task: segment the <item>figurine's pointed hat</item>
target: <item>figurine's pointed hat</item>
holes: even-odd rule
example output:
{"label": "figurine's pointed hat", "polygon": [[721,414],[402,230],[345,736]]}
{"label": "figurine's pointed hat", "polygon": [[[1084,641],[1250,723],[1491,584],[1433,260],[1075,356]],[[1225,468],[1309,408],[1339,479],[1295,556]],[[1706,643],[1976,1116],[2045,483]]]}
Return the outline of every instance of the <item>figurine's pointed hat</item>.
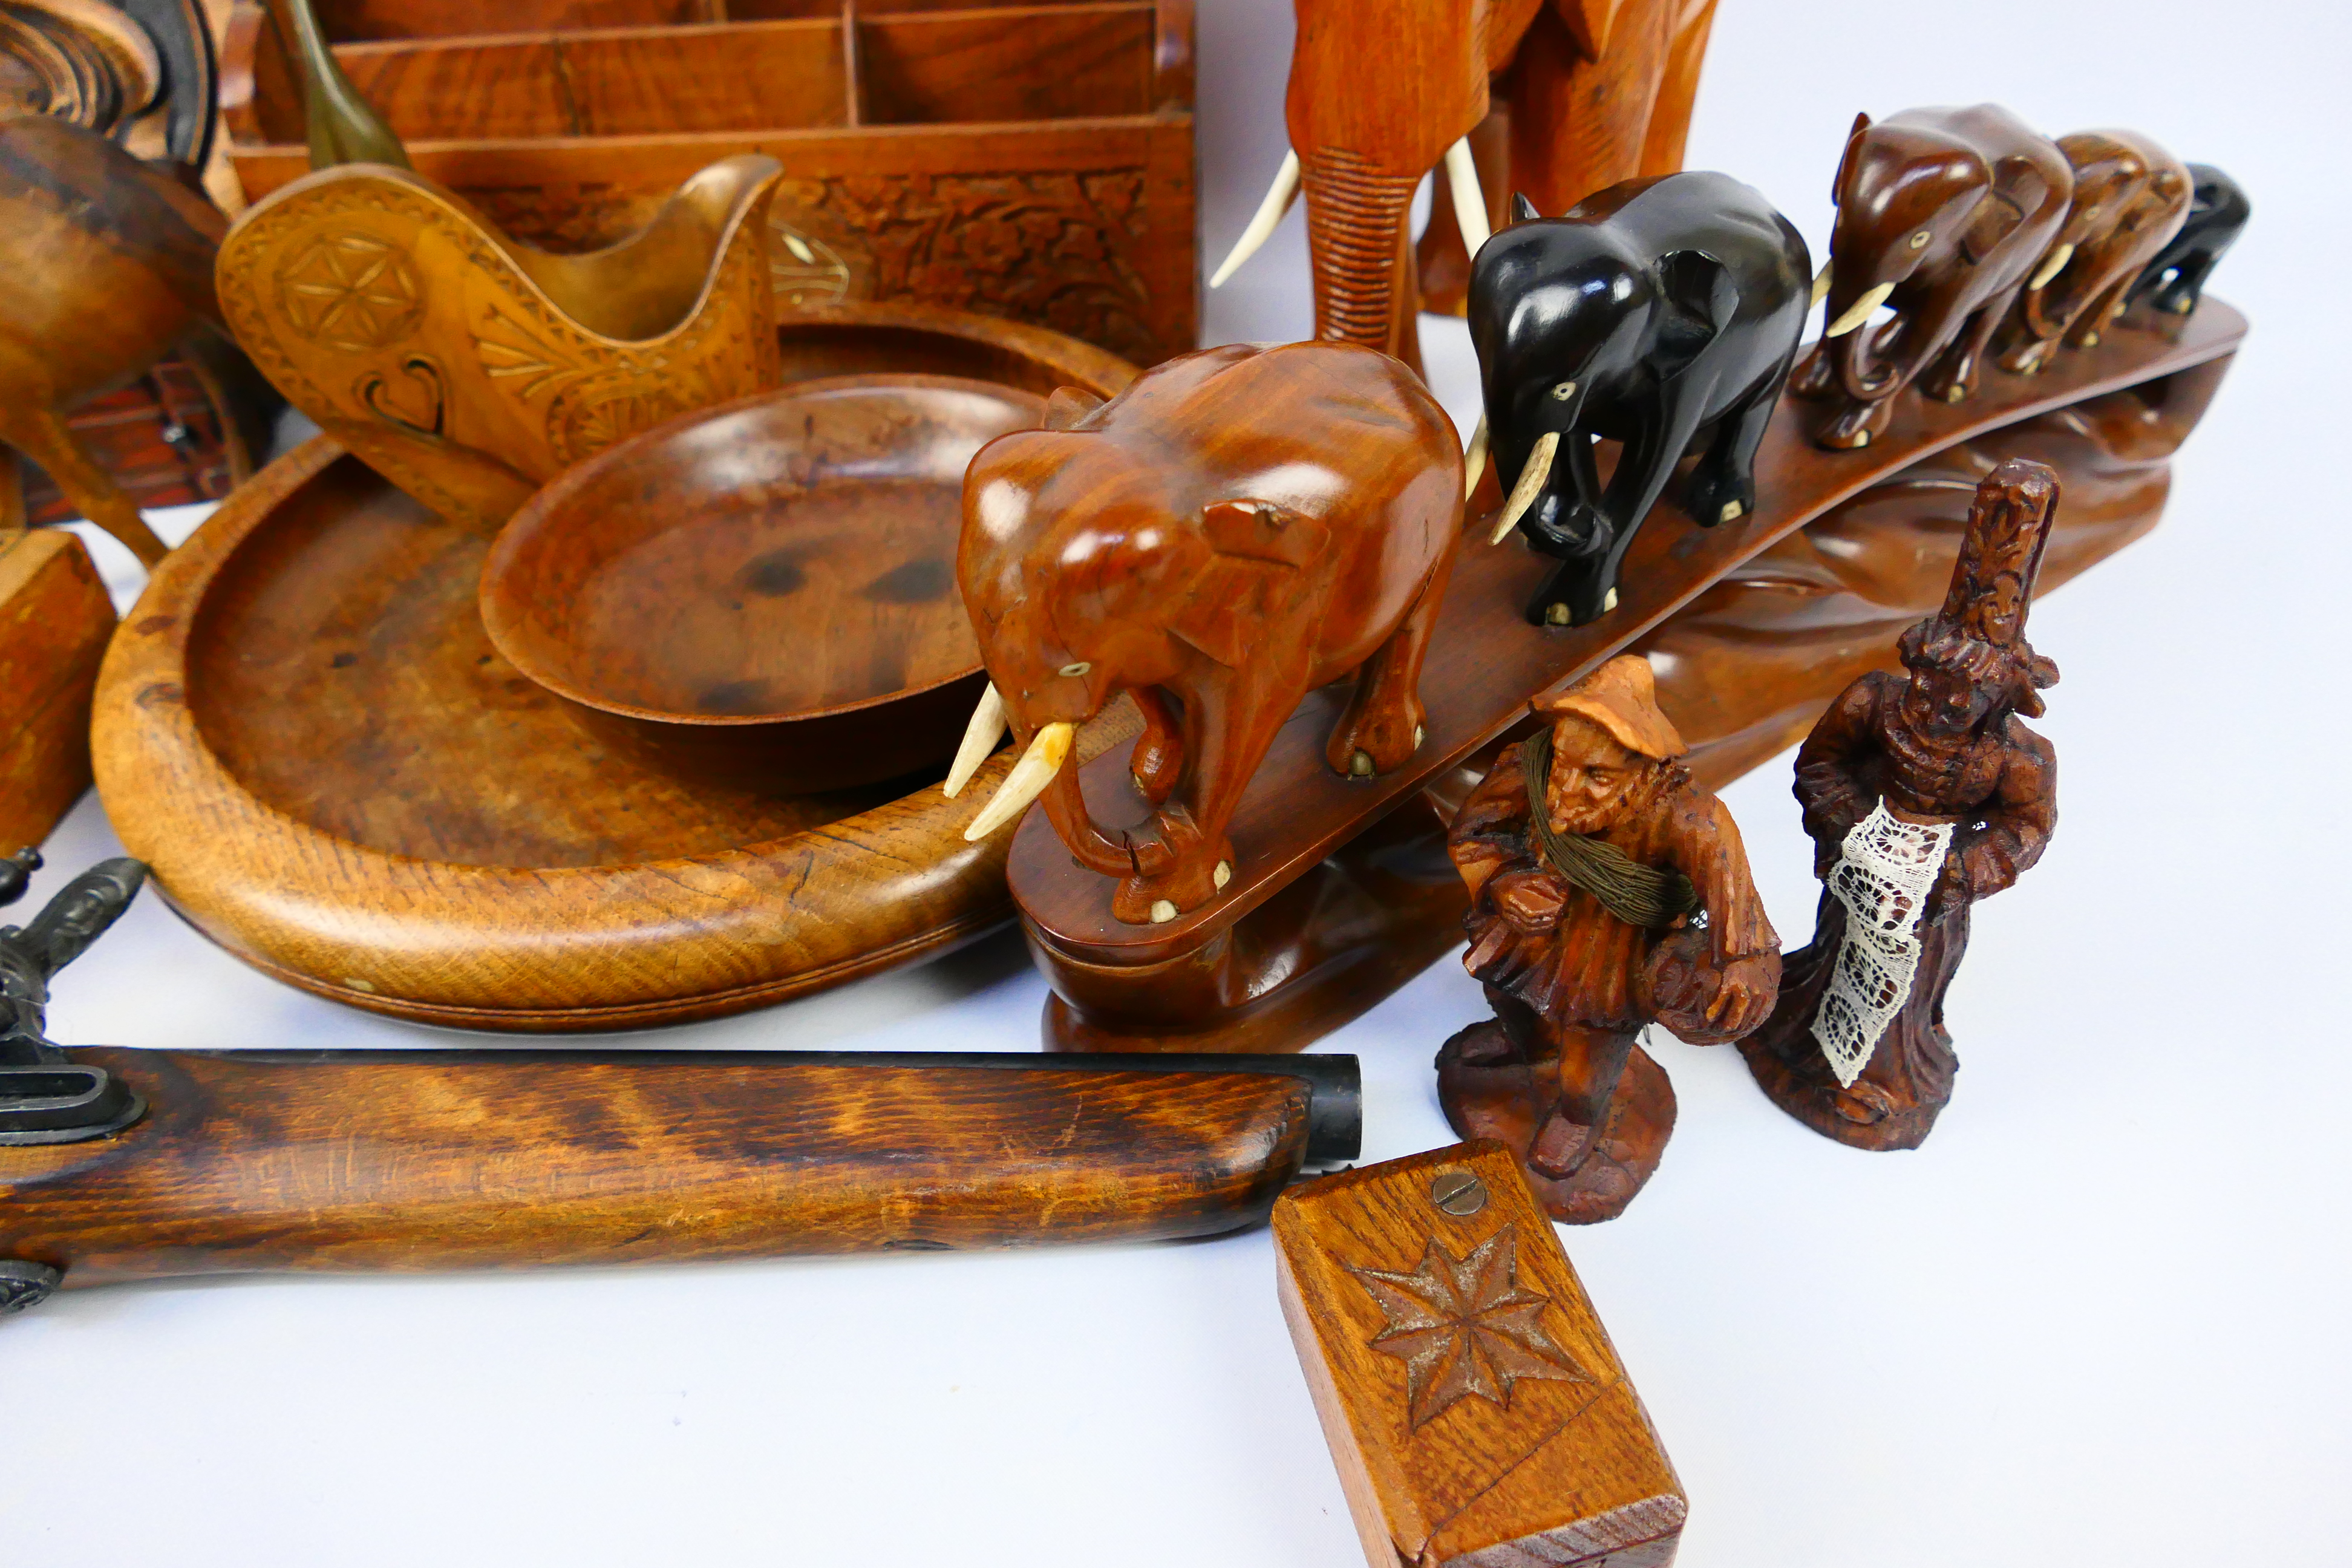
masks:
{"label": "figurine's pointed hat", "polygon": [[1614,657],[1562,693],[1535,699],[1530,705],[1532,712],[1546,718],[1580,717],[1596,724],[1629,751],[1658,760],[1685,755],[1689,747],[1656,704],[1653,670],[1645,658],[1630,654]]}
{"label": "figurine's pointed hat", "polygon": [[2044,711],[2036,691],[2057,682],[2055,664],[2035,654],[2024,634],[2028,610],[2055,514],[2060,485],[2053,468],[2028,458],[2011,458],[1997,466],[1979,485],[1945,604],[1938,613],[1906,630],[1898,646],[1906,667],[1927,663],[1961,668],[1978,680],[2004,680],[2011,687],[2011,706],[2032,717]]}

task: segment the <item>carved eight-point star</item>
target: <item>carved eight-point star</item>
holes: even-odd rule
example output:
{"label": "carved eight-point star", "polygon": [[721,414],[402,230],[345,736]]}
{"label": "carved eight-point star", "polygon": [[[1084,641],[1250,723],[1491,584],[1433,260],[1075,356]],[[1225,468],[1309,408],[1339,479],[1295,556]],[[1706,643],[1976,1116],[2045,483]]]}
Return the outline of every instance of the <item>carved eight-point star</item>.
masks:
{"label": "carved eight-point star", "polygon": [[1456,1260],[1432,1237],[1417,1269],[1404,1273],[1354,1268],[1350,1271],[1388,1317],[1387,1326],[1369,1342],[1373,1349],[1408,1363],[1408,1422],[1415,1429],[1461,1399],[1475,1394],[1507,1408],[1511,1386],[1518,1378],[1593,1382],[1548,1334],[1539,1322],[1549,1298],[1518,1287],[1516,1279],[1516,1232],[1507,1227]]}

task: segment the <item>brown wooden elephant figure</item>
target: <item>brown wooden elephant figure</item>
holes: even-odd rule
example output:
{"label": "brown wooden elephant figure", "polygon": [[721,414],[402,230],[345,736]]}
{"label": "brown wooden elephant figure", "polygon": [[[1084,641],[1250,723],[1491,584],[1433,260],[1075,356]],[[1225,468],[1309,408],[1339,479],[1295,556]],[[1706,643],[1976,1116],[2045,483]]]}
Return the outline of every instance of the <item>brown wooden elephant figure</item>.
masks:
{"label": "brown wooden elephant figure", "polygon": [[[25,116],[0,121],[0,441],[40,464],[81,512],[152,566],[166,552],[139,510],[69,429],[66,416],[75,408],[138,377],[194,331],[220,320],[211,280],[215,249],[227,224],[216,208],[163,170],[142,162],[98,132],[56,117]],[[0,514],[16,508],[17,486],[0,481]],[[0,462],[13,466],[13,455],[0,449]]]}
{"label": "brown wooden elephant figure", "polygon": [[[1585,196],[1633,176],[1677,170],[1715,0],[1294,0],[1297,26],[1285,113],[1292,151],[1252,224],[1211,281],[1219,285],[1267,238],[1302,187],[1307,199],[1318,340],[1364,342],[1419,365],[1416,314],[1421,304],[1408,214],[1421,179],[1444,160],[1447,217],[1432,219],[1454,299],[1466,279],[1467,256],[1501,220],[1508,195],[1523,191],[1544,211],[1563,211]],[[1507,123],[1489,120],[1498,89],[1508,97]]]}
{"label": "brown wooden elephant figure", "polygon": [[[1112,910],[1131,923],[1168,921],[1214,898],[1234,868],[1227,825],[1276,733],[1308,692],[1355,673],[1356,690],[1325,752],[1334,770],[1361,778],[1402,766],[1422,743],[1418,679],[1463,527],[1463,467],[1457,431],[1419,379],[1395,359],[1350,344],[1222,347],[1165,362],[1107,404],[1066,388],[1050,405],[1046,429],[1003,436],[979,451],[967,471],[958,575],[992,683],[947,784],[957,794],[1010,726],[1025,752],[966,833],[984,838],[1040,798],[1056,831],[1081,864],[1120,879]],[[1136,785],[1157,810],[1149,833],[1105,833],[1087,813],[1071,752],[1075,730],[1126,692],[1146,721],[1132,760]]]}
{"label": "brown wooden elephant figure", "polygon": [[[2073,170],[2058,146],[1997,105],[1911,110],[1877,122],[1858,115],[1832,187],[1837,207],[1826,278],[1829,319],[1823,341],[1792,384],[1800,395],[1844,398],[1816,441],[1830,448],[1860,448],[1887,427],[1896,395],[1916,380],[1931,400],[1958,402],[1973,393],[1989,342],[2055,239],[2074,190]],[[1882,327],[1871,321],[1880,306],[1893,307],[1895,320]]]}
{"label": "brown wooden elephant figure", "polygon": [[2194,182],[2186,164],[2147,138],[2129,131],[2097,130],[2070,134],[2057,142],[2074,170],[2074,193],[2064,223],[2002,327],[1999,363],[2003,370],[2032,374],[2047,367],[2062,341],[2074,347],[2094,346],[2105,324],[2122,313],[2135,281],[2179,231],[2190,210]]}

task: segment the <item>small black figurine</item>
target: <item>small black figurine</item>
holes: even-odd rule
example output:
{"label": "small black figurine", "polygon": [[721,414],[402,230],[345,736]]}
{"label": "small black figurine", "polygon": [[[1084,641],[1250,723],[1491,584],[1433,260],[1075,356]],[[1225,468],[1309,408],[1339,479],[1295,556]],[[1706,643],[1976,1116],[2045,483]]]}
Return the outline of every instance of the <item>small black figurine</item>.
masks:
{"label": "small black figurine", "polygon": [[2238,237],[2251,215],[2251,202],[2242,188],[2224,172],[2211,165],[2191,163],[2186,166],[2194,184],[2190,209],[2179,232],[2138,276],[2126,297],[2126,306],[2150,297],[2158,311],[2185,316],[2193,312],[2201,300],[2202,288],[2212,268]]}
{"label": "small black figurine", "polygon": [[[1802,236],[1757,191],[1721,174],[1692,172],[1625,182],[1590,197],[1559,218],[1541,219],[1524,197],[1514,198],[1514,222],[1482,247],[1473,264],[1467,316],[1481,367],[1488,447],[1510,492],[1493,532],[1496,542],[1516,524],[1533,548],[1563,563],[1529,608],[1539,625],[1585,625],[1614,607],[1620,561],[1680,460],[1705,437],[1705,454],[1690,477],[1683,506],[1701,524],[1732,521],[1755,510],[1753,459],[1789,371],[1810,306],[1811,259]],[[1605,493],[1599,480],[1591,443],[1599,436],[1625,443]]]}

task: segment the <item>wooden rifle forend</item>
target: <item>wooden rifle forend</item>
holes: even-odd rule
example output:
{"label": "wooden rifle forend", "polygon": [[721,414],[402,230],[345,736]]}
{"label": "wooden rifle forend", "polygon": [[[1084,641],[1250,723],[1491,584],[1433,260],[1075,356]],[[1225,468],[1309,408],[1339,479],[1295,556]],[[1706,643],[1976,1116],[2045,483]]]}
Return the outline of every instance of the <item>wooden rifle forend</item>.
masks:
{"label": "wooden rifle forend", "polygon": [[1354,1158],[1360,1128],[1355,1058],[465,1050],[257,1053],[76,1048],[73,1060],[113,1073],[146,1101],[145,1115],[114,1135],[82,1142],[0,1148],[0,1307],[29,1304],[49,1289],[163,1277],[270,1271],[422,1270],[993,1247],[1208,1236],[1263,1222],[1280,1191],[1307,1167]]}

